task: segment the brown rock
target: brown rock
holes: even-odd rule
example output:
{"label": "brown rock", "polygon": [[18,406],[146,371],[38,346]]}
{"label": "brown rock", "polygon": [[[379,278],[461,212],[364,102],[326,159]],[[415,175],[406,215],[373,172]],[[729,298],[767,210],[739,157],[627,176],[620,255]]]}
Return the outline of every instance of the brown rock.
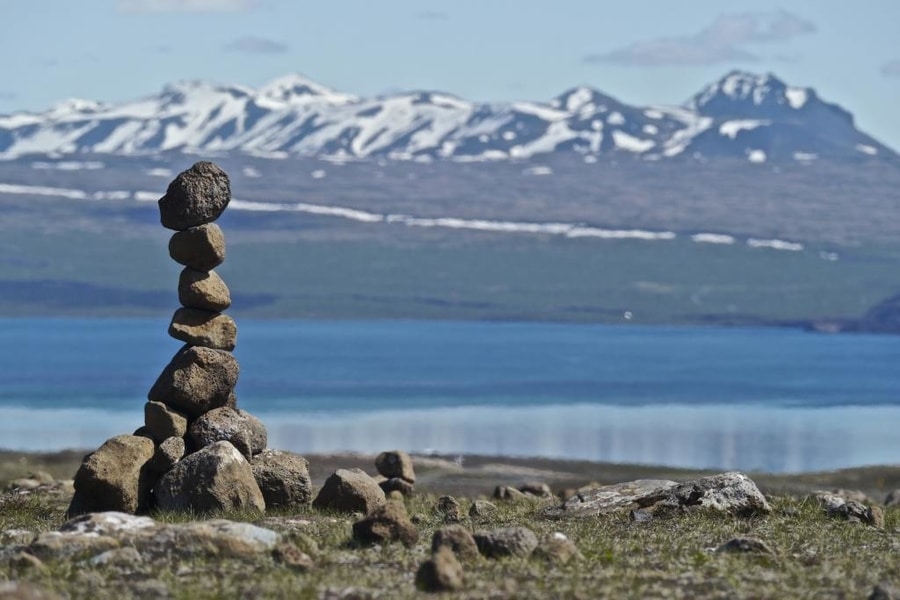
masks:
{"label": "brown rock", "polygon": [[188,346],[181,349],[163,371],[148,393],[148,400],[163,402],[169,406],[186,414],[191,418],[195,418],[210,410],[224,405],[229,399],[238,380],[239,366],[233,355],[226,351],[194,346]]}
{"label": "brown rock", "polygon": [[497,506],[489,501],[485,500],[476,500],[472,503],[468,515],[473,518],[483,518],[488,517],[496,513],[497,509]]}
{"label": "brown rock", "polygon": [[564,534],[560,532],[555,532],[543,539],[534,552],[535,556],[550,563],[559,564],[565,564],[573,560],[581,560],[583,556],[574,543]]}
{"label": "brown rock", "polygon": [[189,429],[189,437],[194,449],[199,449],[220,441],[227,441],[234,445],[245,457],[249,458],[263,451],[267,445],[267,431],[261,420],[246,411],[225,407],[220,407],[209,411],[197,418],[191,425]]}
{"label": "brown rock", "polygon": [[460,525],[448,525],[437,530],[433,533],[431,551],[436,553],[440,548],[445,547],[449,548],[456,556],[461,561],[466,562],[478,559],[480,556],[478,548],[474,538],[468,529]]}
{"label": "brown rock", "polygon": [[164,402],[150,401],[145,404],[144,410],[146,430],[157,443],[172,437],[182,437],[187,433],[188,420],[186,415],[169,407]]}
{"label": "brown rock", "polygon": [[143,512],[150,508],[150,493],[155,477],[146,464],[152,459],[155,449],[153,441],[149,438],[130,435],[121,435],[109,439],[94,452],[86,456],[75,476],[74,482],[75,492],[67,512],[69,516],[102,511],[117,511],[129,513]]}
{"label": "brown rock", "polygon": [[231,304],[230,290],[220,276],[213,271],[200,271],[187,267],[180,273],[178,288],[179,301],[186,307],[217,312],[226,310]]}
{"label": "brown rock", "polygon": [[253,509],[263,513],[265,509],[264,498],[253,476],[250,465],[241,453],[228,441],[220,441],[189,455],[179,462],[159,480],[154,491],[158,507],[163,510],[193,511],[203,513],[219,510]]}
{"label": "brown rock", "polygon": [[223,262],[226,256],[224,235],[220,227],[214,223],[209,223],[174,233],[169,242],[169,253],[171,258],[177,262],[199,271],[209,271]]}
{"label": "brown rock", "polygon": [[504,485],[500,485],[495,488],[493,495],[494,498],[500,500],[515,501],[527,499],[528,496],[514,487]]}
{"label": "brown rock", "polygon": [[361,512],[367,515],[384,503],[386,499],[383,491],[372,478],[360,469],[340,469],[327,478],[312,505],[317,508],[345,512]]}
{"label": "brown rock", "polygon": [[461,507],[458,501],[452,496],[440,496],[436,507],[436,511],[443,516],[444,523],[456,523],[460,522],[462,513]]}
{"label": "brown rock", "polygon": [[162,225],[167,228],[181,231],[189,228],[216,220],[226,208],[231,199],[230,181],[226,173],[214,163],[203,161],[196,163],[189,169],[179,174],[169,185],[166,193],[158,202]]}
{"label": "brown rock", "polygon": [[534,481],[532,482],[526,482],[518,487],[519,491],[527,495],[542,498],[550,498],[554,497],[551,489],[548,484],[541,482]]}
{"label": "brown rock", "polygon": [[364,518],[353,525],[353,537],[359,542],[366,545],[399,541],[408,547],[412,547],[418,541],[418,532],[408,516],[405,506],[402,502],[391,501],[381,505]]}
{"label": "brown rock", "polygon": [[174,314],[168,330],[170,336],[191,345],[229,351],[234,349],[236,343],[237,329],[235,322],[230,316],[221,313],[193,308],[182,307],[176,310]]}
{"label": "brown rock", "polygon": [[300,572],[306,572],[310,570],[314,567],[314,563],[311,557],[302,551],[294,544],[287,542],[282,542],[273,549],[273,558],[279,563],[293,570]]}
{"label": "brown rock", "polygon": [[405,452],[398,450],[381,452],[376,458],[375,463],[376,468],[381,475],[389,479],[397,477],[401,478],[411,483],[415,483],[415,476],[411,457]]}
{"label": "brown rock", "polygon": [[312,487],[308,469],[308,461],[301,456],[288,452],[268,449],[253,457],[250,462],[252,472],[263,494],[267,508],[294,509],[309,506],[312,496]]}
{"label": "brown rock", "polygon": [[185,455],[186,445],[183,437],[169,437],[161,442],[156,448],[154,455],[148,465],[149,468],[157,473],[164,473],[171,469]]}
{"label": "brown rock", "polygon": [[431,559],[422,563],[416,574],[415,583],[420,590],[428,592],[440,592],[460,590],[464,584],[464,576],[463,569],[453,552],[446,548],[442,548],[433,554]]}

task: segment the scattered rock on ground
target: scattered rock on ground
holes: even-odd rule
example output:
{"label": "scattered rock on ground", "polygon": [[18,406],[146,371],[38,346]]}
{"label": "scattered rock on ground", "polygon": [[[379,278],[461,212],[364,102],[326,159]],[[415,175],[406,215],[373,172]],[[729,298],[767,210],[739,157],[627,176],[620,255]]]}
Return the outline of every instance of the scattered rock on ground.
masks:
{"label": "scattered rock on ground", "polygon": [[533,552],[538,545],[538,540],[534,532],[525,527],[508,527],[510,528],[497,529],[489,531],[476,531],[473,536],[481,554],[488,558],[500,558],[508,556],[527,557]]}
{"label": "scattered rock on ground", "polygon": [[238,409],[227,407],[221,407],[209,411],[198,418],[192,423],[189,429],[189,436],[194,448],[199,449],[220,441],[228,441],[248,459],[266,449],[267,443],[267,431],[261,420],[248,412]]}
{"label": "scattered rock on ground", "polygon": [[494,499],[512,501],[527,499],[528,496],[514,487],[504,485],[500,485],[495,488],[493,495]]}
{"label": "scattered rock on ground", "polygon": [[470,507],[468,515],[473,518],[484,518],[489,517],[497,512],[497,506],[491,502],[486,500],[479,500],[474,501]]}
{"label": "scattered rock on ground", "polygon": [[312,497],[312,486],[308,470],[308,462],[305,458],[290,452],[267,449],[252,458],[250,462],[252,473],[263,494],[267,508],[292,509],[301,508],[310,504]]}
{"label": "scattered rock on ground", "polygon": [[884,529],[884,515],[881,507],[873,506],[867,506],[855,501],[849,501],[834,506],[826,507],[826,515],[851,522],[862,523],[880,529]]}
{"label": "scattered rock on ground", "polygon": [[752,537],[735,537],[723,543],[716,548],[716,552],[721,553],[746,553],[767,554],[771,555],[775,554],[771,547],[764,541],[760,539]]}
{"label": "scattered rock on ground", "polygon": [[86,456],[76,474],[74,482],[75,492],[67,512],[71,516],[92,512],[113,510],[134,513],[148,510],[151,503],[151,491],[155,477],[147,465],[154,455],[155,447],[152,440],[145,437],[129,435],[121,435],[109,439],[94,452]]}
{"label": "scattered rock on ground", "polygon": [[518,487],[518,490],[524,494],[540,498],[550,498],[554,497],[551,489],[548,484],[541,482],[533,481],[524,483]]}
{"label": "scattered rock on ground", "polygon": [[560,532],[554,532],[542,540],[534,552],[535,556],[551,563],[558,564],[565,564],[573,560],[581,560],[583,556],[575,544],[564,534]]}
{"label": "scattered rock on ground", "polygon": [[445,523],[456,523],[460,522],[462,514],[462,510],[458,501],[452,496],[447,495],[439,497],[436,508],[437,512],[442,515]]}
{"label": "scattered rock on ground", "polygon": [[432,554],[432,558],[422,563],[416,574],[415,583],[420,590],[428,592],[436,592],[455,591],[461,589],[464,584],[464,575],[462,566],[453,553],[447,547],[442,547]]}
{"label": "scattered rock on ground", "polygon": [[437,552],[440,548],[445,547],[449,548],[457,557],[461,561],[465,562],[476,560],[480,555],[477,545],[473,536],[468,529],[460,525],[450,525],[439,528],[433,533],[431,548],[432,552]]}
{"label": "scattered rock on ground", "polygon": [[217,510],[252,509],[263,512],[265,505],[262,493],[253,476],[250,465],[244,457],[230,442],[220,440],[184,458],[160,479],[154,491],[159,508],[163,510],[190,510],[203,513]]}
{"label": "scattered rock on ground", "polygon": [[402,502],[392,501],[381,505],[364,518],[353,525],[353,538],[364,544],[372,544],[399,541],[409,548],[418,541],[418,531],[409,518],[405,506]]}
{"label": "scattered rock on ground", "polygon": [[373,478],[360,469],[340,469],[327,478],[313,503],[316,508],[350,513],[355,512],[360,512],[367,515],[386,502],[385,494]]}

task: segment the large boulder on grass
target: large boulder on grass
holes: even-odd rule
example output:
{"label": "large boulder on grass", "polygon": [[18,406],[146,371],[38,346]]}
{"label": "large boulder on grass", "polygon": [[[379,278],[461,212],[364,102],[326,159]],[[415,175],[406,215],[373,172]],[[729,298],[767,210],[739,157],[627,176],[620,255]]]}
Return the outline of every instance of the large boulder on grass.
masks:
{"label": "large boulder on grass", "polygon": [[231,396],[238,379],[239,369],[237,361],[230,352],[197,346],[186,346],[181,349],[164,369],[152,387],[148,395],[148,400],[161,402],[193,418],[226,404]]}
{"label": "large boulder on grass", "polygon": [[220,510],[251,509],[261,512],[265,511],[265,502],[261,491],[253,476],[250,465],[243,455],[229,442],[222,440],[189,455],[180,461],[158,481],[154,491],[158,507],[162,510],[190,511],[204,513]]}
{"label": "large boulder on grass", "polygon": [[199,449],[220,441],[227,441],[234,445],[243,455],[249,459],[254,455],[263,451],[267,445],[267,431],[261,420],[246,411],[225,406],[207,412],[196,419],[189,428],[189,438],[195,449]]}
{"label": "large boulder on grass", "polygon": [[328,477],[312,504],[317,508],[345,512],[360,512],[367,515],[386,502],[385,494],[374,479],[360,469],[340,469]]}
{"label": "large boulder on grass", "polygon": [[230,181],[227,174],[216,164],[202,160],[180,174],[169,184],[165,195],[158,202],[161,223],[164,227],[180,231],[216,220],[226,208],[231,199]]}
{"label": "large boulder on grass", "polygon": [[211,270],[223,262],[226,256],[224,235],[219,225],[208,223],[177,232],[170,239],[168,246],[170,257],[177,262],[190,268],[201,272]]}
{"label": "large boulder on grass", "polygon": [[235,347],[237,335],[237,325],[230,316],[217,312],[193,308],[182,307],[176,310],[169,325],[168,333],[173,338],[195,346],[231,351]]}
{"label": "large boulder on grass", "polygon": [[252,458],[250,462],[253,475],[263,494],[267,508],[294,509],[308,506],[312,498],[312,486],[308,470],[308,462],[305,458],[290,452],[267,449]]}
{"label": "large boulder on grass", "polygon": [[148,467],[148,462],[154,457],[155,445],[150,438],[131,435],[121,435],[109,439],[94,452],[86,456],[74,478],[75,492],[67,512],[70,517],[90,512],[115,511],[130,513],[143,512],[151,507],[151,491],[155,478],[153,471]]}

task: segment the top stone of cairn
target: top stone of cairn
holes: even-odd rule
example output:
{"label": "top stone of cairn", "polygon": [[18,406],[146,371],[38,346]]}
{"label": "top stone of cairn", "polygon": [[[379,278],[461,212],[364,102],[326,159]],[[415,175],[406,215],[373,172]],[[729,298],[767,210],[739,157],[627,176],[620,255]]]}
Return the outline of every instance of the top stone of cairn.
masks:
{"label": "top stone of cairn", "polygon": [[162,226],[179,231],[216,220],[226,208],[231,199],[230,181],[226,173],[214,163],[202,161],[196,163],[189,169],[179,174],[169,185],[166,194],[158,201]]}

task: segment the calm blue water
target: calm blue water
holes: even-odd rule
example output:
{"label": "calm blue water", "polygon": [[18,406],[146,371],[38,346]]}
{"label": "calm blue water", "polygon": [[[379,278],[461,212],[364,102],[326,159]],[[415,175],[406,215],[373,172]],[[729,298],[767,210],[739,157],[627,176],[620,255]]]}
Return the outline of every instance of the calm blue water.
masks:
{"label": "calm blue water", "polygon": [[[550,456],[702,467],[800,471],[900,462],[900,336],[832,336],[777,329],[721,329],[509,323],[394,321],[367,322],[271,321],[240,320],[237,356],[242,368],[237,390],[240,406],[262,417],[269,429],[271,446],[303,452],[346,450],[375,451],[397,446],[408,450]],[[96,446],[110,436],[141,426],[145,393],[180,344],[166,335],[167,321],[151,319],[0,319],[0,446],[33,450]]]}

